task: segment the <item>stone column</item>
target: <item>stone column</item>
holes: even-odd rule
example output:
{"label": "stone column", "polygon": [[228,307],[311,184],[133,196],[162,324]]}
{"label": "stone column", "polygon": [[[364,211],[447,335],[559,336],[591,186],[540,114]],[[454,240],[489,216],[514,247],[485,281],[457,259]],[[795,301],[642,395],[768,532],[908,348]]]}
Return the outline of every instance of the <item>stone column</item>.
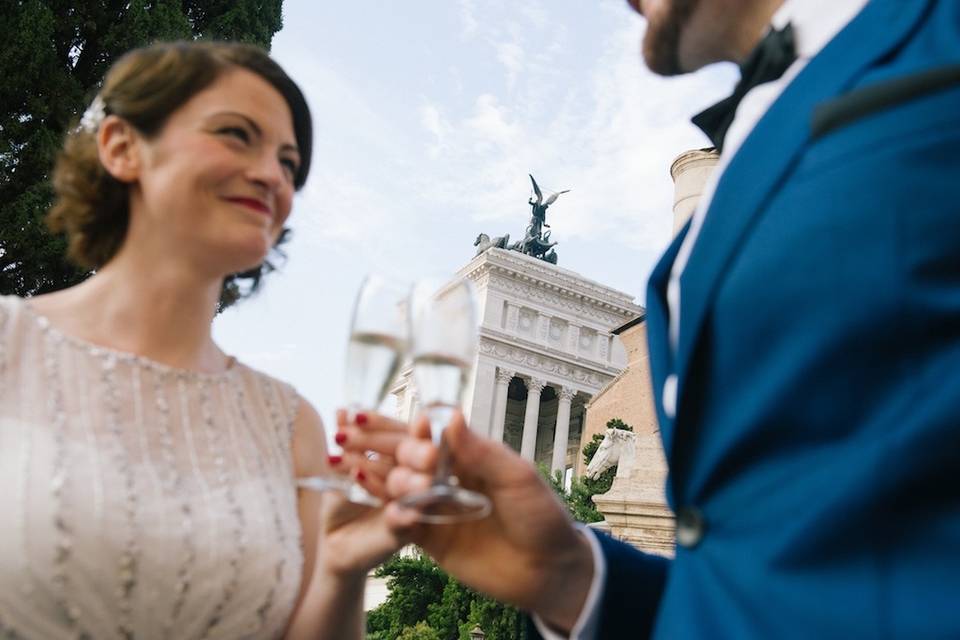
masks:
{"label": "stone column", "polygon": [[521,452],[522,457],[532,462],[535,457],[536,444],[541,392],[546,385],[545,381],[533,378],[527,383],[528,391],[527,402],[522,435]]}
{"label": "stone column", "polygon": [[470,428],[485,437],[489,437],[492,420],[491,412],[495,396],[496,374],[497,367],[494,362],[479,356],[463,396],[464,408],[464,415]]}
{"label": "stone column", "polygon": [[496,383],[494,399],[494,405],[490,438],[497,442],[502,442],[505,423],[506,403],[507,405],[509,383],[515,375],[515,371],[500,369],[496,375]]}
{"label": "stone column", "polygon": [[564,472],[565,468],[570,421],[571,403],[576,391],[567,387],[562,387],[558,393],[559,400],[553,447],[551,470],[551,476],[557,471]]}

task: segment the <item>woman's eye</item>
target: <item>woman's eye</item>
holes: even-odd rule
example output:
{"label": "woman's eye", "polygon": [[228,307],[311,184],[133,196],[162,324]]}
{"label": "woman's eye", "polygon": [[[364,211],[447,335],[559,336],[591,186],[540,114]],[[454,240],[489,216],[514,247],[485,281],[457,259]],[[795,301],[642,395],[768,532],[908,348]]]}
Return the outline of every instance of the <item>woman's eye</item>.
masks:
{"label": "woman's eye", "polygon": [[281,163],[283,167],[287,170],[291,178],[295,177],[299,168],[297,163],[293,160],[289,159],[281,159]]}
{"label": "woman's eye", "polygon": [[217,132],[234,137],[246,143],[250,141],[250,136],[245,129],[238,127],[224,127]]}

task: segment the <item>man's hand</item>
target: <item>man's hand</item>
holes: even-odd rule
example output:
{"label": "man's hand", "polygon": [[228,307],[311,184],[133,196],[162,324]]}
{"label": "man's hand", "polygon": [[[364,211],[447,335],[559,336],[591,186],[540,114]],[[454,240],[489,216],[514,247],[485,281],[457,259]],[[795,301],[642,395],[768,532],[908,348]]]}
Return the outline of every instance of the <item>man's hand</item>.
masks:
{"label": "man's hand", "polygon": [[[414,524],[415,513],[392,502],[386,510],[387,523],[424,548],[447,571],[471,587],[535,613],[557,630],[570,631],[580,613],[592,581],[593,559],[589,543],[574,527],[571,519],[554,493],[541,478],[535,468],[504,445],[485,439],[471,432],[458,413],[445,433],[453,461],[453,469],[463,486],[484,493],[494,503],[491,515],[482,520],[449,525]],[[397,466],[388,474],[387,491],[395,498],[422,491],[430,485],[440,451],[429,439],[429,427],[423,418],[411,427],[412,435],[397,447]]]}

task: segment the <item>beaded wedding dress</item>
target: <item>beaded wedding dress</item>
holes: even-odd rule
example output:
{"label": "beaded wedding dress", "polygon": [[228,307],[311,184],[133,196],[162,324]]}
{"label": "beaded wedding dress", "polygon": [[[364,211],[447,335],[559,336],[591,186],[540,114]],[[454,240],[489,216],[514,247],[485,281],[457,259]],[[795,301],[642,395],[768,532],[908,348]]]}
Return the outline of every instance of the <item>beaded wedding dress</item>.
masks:
{"label": "beaded wedding dress", "polygon": [[19,298],[0,297],[0,637],[50,640],[87,638],[96,640],[125,639],[273,638],[282,634],[292,610],[300,581],[302,560],[290,447],[298,396],[291,387],[236,362],[221,374],[204,374],[171,368],[143,358],[98,347],[61,333]]}

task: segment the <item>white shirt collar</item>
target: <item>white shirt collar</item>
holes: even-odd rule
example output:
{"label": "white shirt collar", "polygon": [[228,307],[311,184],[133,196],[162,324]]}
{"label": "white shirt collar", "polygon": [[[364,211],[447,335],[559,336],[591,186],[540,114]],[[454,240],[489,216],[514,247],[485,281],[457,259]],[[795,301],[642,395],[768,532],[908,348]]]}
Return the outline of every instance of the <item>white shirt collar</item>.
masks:
{"label": "white shirt collar", "polygon": [[788,22],[793,25],[798,58],[807,59],[814,57],[847,25],[866,5],[868,0],[785,0],[772,17],[771,23],[777,29],[782,29]]}

